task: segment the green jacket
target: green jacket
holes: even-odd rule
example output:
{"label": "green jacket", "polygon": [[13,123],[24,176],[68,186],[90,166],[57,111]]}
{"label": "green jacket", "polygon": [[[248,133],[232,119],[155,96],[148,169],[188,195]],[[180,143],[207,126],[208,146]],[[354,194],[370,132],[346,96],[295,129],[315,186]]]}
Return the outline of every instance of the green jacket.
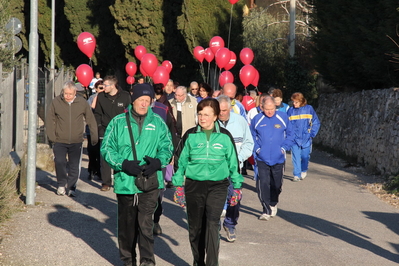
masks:
{"label": "green jacket", "polygon": [[[114,170],[114,192],[117,194],[131,194],[142,193],[135,185],[135,177],[127,174],[122,171],[122,164],[125,159],[134,160],[129,132],[126,122],[126,114],[123,113],[114,117],[107,126],[103,141],[101,147],[101,154],[105,160]],[[143,159],[146,156],[159,159],[163,169],[169,163],[173,153],[173,146],[170,132],[163,119],[158,115],[153,112],[151,108],[148,108],[148,112],[144,119],[141,133],[139,133],[138,125],[132,116],[131,111],[131,104],[128,109],[130,118],[137,156],[137,160],[141,160],[140,166],[146,163]],[[157,172],[159,184],[159,189],[163,189],[164,185],[162,171]]]}
{"label": "green jacket", "polygon": [[176,155],[179,159],[174,161],[177,163],[177,170],[172,179],[174,186],[183,186],[184,181],[184,177],[199,181],[220,181],[230,176],[235,189],[241,188],[242,182],[245,180],[239,172],[239,164],[235,147],[234,141],[230,133],[225,128],[220,128],[219,124],[215,121],[215,126],[208,142],[206,135],[199,126],[189,129],[184,136],[179,145]]}

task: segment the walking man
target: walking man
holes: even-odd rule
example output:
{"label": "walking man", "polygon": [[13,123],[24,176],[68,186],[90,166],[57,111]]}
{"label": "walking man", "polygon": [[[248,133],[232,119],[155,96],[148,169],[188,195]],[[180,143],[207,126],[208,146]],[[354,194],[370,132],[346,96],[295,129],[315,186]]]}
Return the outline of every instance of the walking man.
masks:
{"label": "walking man", "polygon": [[54,160],[58,186],[57,194],[61,196],[68,194],[68,196],[72,197],[76,196],[76,185],[80,175],[80,167],[82,154],[83,140],[85,126],[84,121],[88,124],[91,134],[91,143],[94,147],[98,141],[97,125],[90,106],[83,97],[76,95],[77,89],[74,82],[68,80],[64,85],[60,95],[53,99],[46,116],[46,130],[49,141],[53,143]]}
{"label": "walking man", "polygon": [[279,201],[279,195],[282,191],[282,187],[284,168],[284,164],[286,157],[286,151],[290,150],[294,142],[294,137],[291,124],[286,113],[280,111],[276,111],[275,101],[272,97],[269,96],[262,98],[261,104],[263,111],[255,116],[252,121],[250,127],[255,144],[253,153],[258,169],[258,177],[256,181],[256,189],[263,209],[259,219],[266,221],[277,214],[277,205]]}
{"label": "walking man", "polygon": [[[130,93],[122,90],[118,88],[118,79],[114,76],[107,76],[104,78],[103,85],[104,91],[98,94],[97,98],[97,102],[94,110],[94,114],[97,122],[100,141],[100,147],[101,145],[105,131],[108,125],[112,118],[119,114],[124,113],[126,108],[130,105],[131,101],[130,97]],[[112,183],[111,173],[111,169],[107,162],[101,156],[101,172],[102,184],[101,191],[106,191],[110,190]]]}
{"label": "walking man", "polygon": [[[238,114],[231,112],[231,101],[229,97],[221,94],[217,99],[219,101],[220,109],[220,113],[218,117],[220,125],[228,130],[231,134],[234,140],[238,158],[241,169],[245,160],[247,160],[252,154],[254,143],[248,123],[243,117]],[[238,222],[240,205],[240,200],[235,206],[231,206],[228,204],[231,200],[234,189],[230,181],[227,200],[222,213],[226,216],[223,223],[223,227],[227,234],[227,240],[233,243],[236,239],[236,232],[235,228]]]}

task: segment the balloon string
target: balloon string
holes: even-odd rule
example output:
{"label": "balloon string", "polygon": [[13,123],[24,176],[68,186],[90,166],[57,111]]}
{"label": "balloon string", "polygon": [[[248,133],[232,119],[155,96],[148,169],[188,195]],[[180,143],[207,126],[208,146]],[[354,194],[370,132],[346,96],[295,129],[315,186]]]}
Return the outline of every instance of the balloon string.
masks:
{"label": "balloon string", "polygon": [[218,79],[216,79],[217,73],[217,66],[215,61],[215,69],[214,73],[213,86],[211,87],[215,88],[217,84],[216,80]]}
{"label": "balloon string", "polygon": [[[219,78],[221,75],[221,67],[219,70]],[[220,82],[216,83],[220,86],[218,87],[222,87],[220,85]]]}
{"label": "balloon string", "polygon": [[228,42],[228,47],[227,47],[229,50],[230,40],[230,36],[232,24],[232,18],[233,6],[234,6],[233,4],[231,8],[230,23],[229,27]]}
{"label": "balloon string", "polygon": [[204,70],[203,64],[204,63],[200,62],[200,70],[203,81],[206,82]]}
{"label": "balloon string", "polygon": [[207,81],[208,85],[210,81],[210,62],[208,62],[208,70]]}

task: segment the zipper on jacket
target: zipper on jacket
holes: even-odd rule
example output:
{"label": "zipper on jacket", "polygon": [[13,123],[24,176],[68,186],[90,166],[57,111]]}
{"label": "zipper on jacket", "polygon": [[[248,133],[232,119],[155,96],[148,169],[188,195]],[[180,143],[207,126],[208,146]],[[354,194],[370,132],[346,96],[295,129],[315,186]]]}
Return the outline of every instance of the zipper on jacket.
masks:
{"label": "zipper on jacket", "polygon": [[71,104],[73,103],[68,103],[69,107],[69,125],[70,123],[69,128],[69,145],[71,142],[72,126],[72,124],[71,117],[72,119],[71,110]]}

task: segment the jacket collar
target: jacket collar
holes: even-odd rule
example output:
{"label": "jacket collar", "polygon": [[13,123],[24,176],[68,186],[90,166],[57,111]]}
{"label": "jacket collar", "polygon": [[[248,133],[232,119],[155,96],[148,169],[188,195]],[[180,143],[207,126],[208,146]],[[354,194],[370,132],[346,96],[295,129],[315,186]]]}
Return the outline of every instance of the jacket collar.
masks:
{"label": "jacket collar", "polygon": [[[217,119],[214,123],[214,127],[212,132],[219,133],[220,133],[220,126],[218,121]],[[202,129],[200,125],[198,124],[197,126],[196,133],[202,132]]]}

